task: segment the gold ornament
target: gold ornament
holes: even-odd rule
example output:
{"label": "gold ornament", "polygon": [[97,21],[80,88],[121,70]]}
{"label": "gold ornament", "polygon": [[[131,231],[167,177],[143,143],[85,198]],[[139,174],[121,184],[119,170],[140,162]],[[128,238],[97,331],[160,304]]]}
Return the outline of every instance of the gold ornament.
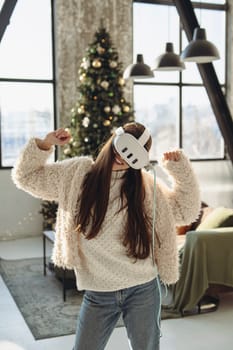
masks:
{"label": "gold ornament", "polygon": [[118,64],[116,61],[110,61],[109,64],[110,68],[116,68]]}
{"label": "gold ornament", "polygon": [[83,105],[81,105],[78,109],[78,113],[81,114],[85,112],[85,109]]}
{"label": "gold ornament", "polygon": [[65,150],[64,148],[64,154],[66,155],[70,155],[71,153],[71,152],[70,148],[66,148]]}
{"label": "gold ornament", "polygon": [[111,123],[111,121],[107,119],[107,121],[106,119],[103,123],[104,126],[109,126]]}
{"label": "gold ornament", "polygon": [[106,90],[107,90],[109,86],[109,82],[107,81],[102,81],[100,84],[100,86]]}
{"label": "gold ornament", "polygon": [[124,78],[120,77],[118,81],[118,82],[120,86],[124,86],[125,82]]}
{"label": "gold ornament", "polygon": [[105,48],[101,47],[103,46],[98,46],[97,49],[97,51],[100,55],[104,53],[105,52]]}
{"label": "gold ornament", "polygon": [[81,83],[82,82],[84,81],[86,77],[86,73],[82,73],[84,74],[81,74],[79,80],[80,78]]}
{"label": "gold ornament", "polygon": [[100,68],[102,65],[101,61],[98,59],[94,59],[92,63],[92,66],[95,68]]}
{"label": "gold ornament", "polygon": [[106,106],[105,108],[104,106],[104,110],[107,114],[108,113],[111,111],[111,107],[110,106]]}
{"label": "gold ornament", "polygon": [[123,106],[123,111],[127,113],[128,111],[129,113],[130,109],[128,105],[124,105],[126,106]]}
{"label": "gold ornament", "polygon": [[97,100],[97,96],[94,96],[93,99],[96,100]]}

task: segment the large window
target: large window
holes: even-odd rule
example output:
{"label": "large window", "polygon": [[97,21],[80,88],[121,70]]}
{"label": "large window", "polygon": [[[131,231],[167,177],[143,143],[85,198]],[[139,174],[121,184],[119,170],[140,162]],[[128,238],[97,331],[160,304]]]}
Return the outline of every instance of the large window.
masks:
{"label": "large window", "polygon": [[54,128],[54,76],[52,38],[53,37],[52,4],[52,0],[18,0],[15,7],[9,23],[0,44],[0,130],[1,134],[0,151],[0,167],[12,167],[18,156],[20,151],[29,138],[33,136],[43,137],[49,131]]}
{"label": "large window", "polygon": [[[134,80],[134,103],[136,120],[146,125],[151,131],[153,138],[153,146],[151,157],[153,161],[168,149],[182,147],[191,159],[224,159],[224,143],[198,69],[195,63],[186,63],[186,69],[181,73],[172,71],[168,72],[155,71],[154,79]],[[175,52],[180,53],[188,43],[186,36],[182,28],[177,10],[172,1],[147,1],[136,0],[133,5],[134,31],[134,59],[139,52],[143,54],[145,63],[153,67],[155,58],[165,52],[165,42],[173,42]],[[226,24],[226,18],[225,1],[210,1],[202,1],[200,10],[197,3],[193,1],[197,18],[202,27],[206,28],[207,39],[213,42],[219,50],[221,59],[213,63],[221,86],[225,90]]]}

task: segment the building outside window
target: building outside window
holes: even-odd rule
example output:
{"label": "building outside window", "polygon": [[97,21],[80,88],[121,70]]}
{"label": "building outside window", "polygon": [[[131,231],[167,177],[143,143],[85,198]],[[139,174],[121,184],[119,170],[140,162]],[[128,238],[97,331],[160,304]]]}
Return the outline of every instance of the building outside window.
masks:
{"label": "building outside window", "polygon": [[[51,0],[18,0],[15,7],[8,26],[7,27],[0,44],[0,134],[1,138],[0,147],[0,163],[1,168],[12,167],[17,159],[20,151],[31,136],[44,137],[46,133],[54,128],[55,119],[54,86],[53,43],[53,34],[52,5]],[[3,6],[4,1],[1,1],[0,6]]]}
{"label": "building outside window", "polygon": [[[153,148],[151,154],[152,160],[156,160],[163,152],[173,148],[182,147],[192,160],[209,159],[224,159],[224,142],[204,86],[196,64],[197,63],[185,63],[186,69],[181,73],[172,71],[168,72],[154,71],[154,79],[134,80],[134,103],[136,120],[143,123],[150,129],[153,139]],[[156,57],[165,52],[165,42],[173,42],[175,53],[179,54],[188,44],[187,39],[182,27],[177,10],[172,1],[139,1],[135,0],[133,6],[134,60],[139,52],[143,54],[145,63],[152,67]],[[200,10],[200,3],[192,1],[199,24],[206,29],[207,39],[215,44],[220,53],[220,60],[213,62],[218,79],[224,91],[226,84],[225,76],[226,56],[226,7],[225,1],[202,1]]]}

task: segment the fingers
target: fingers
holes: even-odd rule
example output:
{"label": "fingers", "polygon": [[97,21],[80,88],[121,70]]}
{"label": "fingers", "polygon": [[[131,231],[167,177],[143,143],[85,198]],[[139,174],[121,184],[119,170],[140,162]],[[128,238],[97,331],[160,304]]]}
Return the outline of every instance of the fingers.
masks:
{"label": "fingers", "polygon": [[175,161],[179,161],[180,159],[180,153],[182,153],[178,150],[173,151],[165,152],[163,155],[163,159],[166,160]]}
{"label": "fingers", "polygon": [[62,128],[60,128],[56,130],[52,132],[51,132],[45,137],[45,141],[48,143],[50,143],[52,145],[60,145],[60,146],[64,145],[69,142],[71,137],[70,133],[66,130]]}
{"label": "fingers", "polygon": [[55,136],[58,140],[64,142],[62,141],[66,141],[69,140],[71,136],[69,132],[66,130],[62,128],[58,128],[60,129],[55,130]]}

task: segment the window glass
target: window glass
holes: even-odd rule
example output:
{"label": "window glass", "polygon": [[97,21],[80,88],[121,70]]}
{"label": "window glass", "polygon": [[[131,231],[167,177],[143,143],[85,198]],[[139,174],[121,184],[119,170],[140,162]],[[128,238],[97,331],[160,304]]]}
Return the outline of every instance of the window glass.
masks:
{"label": "window glass", "polygon": [[[161,54],[165,53],[165,48],[166,42],[172,42],[174,47],[174,52],[178,54],[179,48],[179,18],[176,10],[174,6],[162,6],[160,5],[156,6],[152,4],[134,3],[133,9],[134,17],[133,27],[134,47],[133,53],[135,63],[136,59],[136,55],[139,53],[143,54],[144,62],[150,66],[153,70],[155,63],[155,59]],[[150,80],[150,82],[154,80],[158,82],[174,81],[178,81],[180,75],[176,72],[161,72],[155,71],[155,78]]]}
{"label": "window glass", "polygon": [[1,10],[5,0],[0,0],[0,10]]}
{"label": "window glass", "polygon": [[183,87],[183,137],[183,148],[191,158],[197,158],[201,159],[210,158],[220,158],[224,157],[224,146],[223,139],[213,112],[207,95],[204,87]]}
{"label": "window glass", "polygon": [[51,8],[49,0],[18,0],[11,17],[9,25],[7,27],[1,42],[0,49],[0,78],[9,78],[52,79],[52,73],[51,20]]}
{"label": "window glass", "polygon": [[[224,4],[227,2],[224,0],[201,0],[201,3],[205,3],[220,4]],[[196,0],[190,0],[193,2],[199,2]]]}
{"label": "window glass", "polygon": [[178,137],[177,122],[179,110],[179,91],[177,87],[169,86],[152,86],[134,85],[134,104],[136,120],[137,121],[143,124],[150,130],[153,140],[152,148],[150,152],[151,159],[154,160],[161,156],[161,154],[169,149],[178,147]]}
{"label": "window glass", "polygon": [[1,139],[2,159],[2,166],[13,166],[18,156],[20,151],[31,136],[44,137],[47,132],[53,130],[53,88],[52,84],[33,83],[0,83],[0,103],[1,131],[2,135]]}

